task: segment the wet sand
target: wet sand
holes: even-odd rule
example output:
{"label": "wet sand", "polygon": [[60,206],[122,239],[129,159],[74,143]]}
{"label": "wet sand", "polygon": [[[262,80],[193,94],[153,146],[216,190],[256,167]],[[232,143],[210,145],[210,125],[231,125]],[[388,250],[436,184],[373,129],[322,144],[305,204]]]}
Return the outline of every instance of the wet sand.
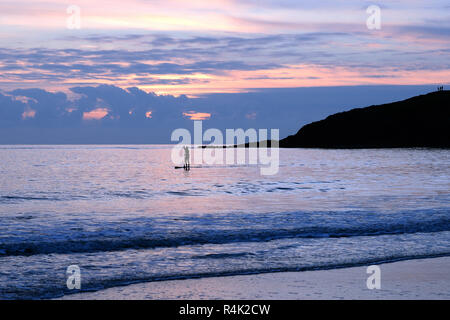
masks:
{"label": "wet sand", "polygon": [[328,270],[297,272],[287,272],[195,279],[152,282],[135,284],[92,292],[67,295],[61,299],[290,299],[419,299],[450,299],[450,257],[411,260],[380,264],[381,276],[381,289],[368,289],[366,282],[370,274],[366,273],[368,266]]}

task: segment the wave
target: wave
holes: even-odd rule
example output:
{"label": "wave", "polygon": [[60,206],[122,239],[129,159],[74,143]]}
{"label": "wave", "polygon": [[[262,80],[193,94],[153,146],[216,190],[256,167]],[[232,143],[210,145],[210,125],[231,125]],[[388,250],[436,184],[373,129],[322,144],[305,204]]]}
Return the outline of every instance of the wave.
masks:
{"label": "wave", "polygon": [[[229,271],[180,274],[167,275],[125,279],[117,279],[92,283],[90,287],[81,291],[96,291],[108,288],[133,284],[140,283],[161,281],[180,280],[220,277],[243,275],[253,275],[269,273],[292,272],[301,272],[308,271],[327,270],[347,268],[370,265],[374,265],[408,260],[434,258],[450,256],[450,251],[438,254],[420,255],[403,255],[357,260],[345,263],[335,263],[297,267],[265,268],[246,269]],[[76,293],[76,292],[65,290],[66,291],[58,296]]]}
{"label": "wave", "polygon": [[450,256],[450,251],[434,254],[397,255],[355,260],[342,263],[325,263],[313,265],[301,266],[290,266],[274,268],[252,268],[223,271],[180,273],[174,273],[155,275],[146,275],[138,276],[138,274],[131,275],[125,275],[108,279],[94,279],[88,282],[83,282],[82,290],[69,290],[65,287],[53,286],[38,286],[34,288],[29,288],[25,287],[21,288],[10,288],[6,287],[0,288],[0,297],[7,300],[20,299],[47,299],[58,298],[67,295],[83,292],[91,292],[111,288],[141,283],[180,280],[208,278],[244,275],[253,275],[270,273],[289,272],[299,272],[338,269],[397,262],[408,260],[446,257]]}
{"label": "wave", "polygon": [[9,203],[21,202],[26,201],[58,201],[79,200],[88,199],[88,197],[83,195],[60,196],[21,196],[8,195],[4,196],[0,196],[0,203],[4,202]]}
{"label": "wave", "polygon": [[450,231],[450,217],[441,217],[428,221],[413,221],[384,224],[380,222],[376,224],[348,226],[322,226],[280,227],[272,229],[266,228],[217,229],[183,230],[175,232],[162,232],[125,238],[121,236],[106,236],[99,238],[90,237],[79,239],[74,238],[66,240],[51,239],[6,243],[2,243],[0,247],[0,256],[27,256],[41,254],[59,254],[82,253],[104,252],[134,249],[148,249],[166,247],[175,247],[189,245],[222,244],[241,242],[265,242],[273,240],[293,238],[335,238],[369,236],[389,235],[419,233],[428,233]]}
{"label": "wave", "polygon": [[0,199],[7,200],[45,200],[56,201],[60,200],[59,198],[49,197],[43,197],[25,196],[0,196]]}

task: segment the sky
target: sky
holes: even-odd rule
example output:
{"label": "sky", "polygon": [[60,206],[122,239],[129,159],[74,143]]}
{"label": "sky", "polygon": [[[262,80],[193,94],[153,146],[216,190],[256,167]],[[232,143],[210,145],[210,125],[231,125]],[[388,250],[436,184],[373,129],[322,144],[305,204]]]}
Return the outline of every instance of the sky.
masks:
{"label": "sky", "polygon": [[237,125],[257,127],[279,127],[282,137],[296,132],[301,125],[336,112],[428,92],[438,85],[450,83],[450,3],[440,0],[422,1],[412,0],[368,1],[344,0],[323,1],[265,0],[153,0],[107,1],[1,0],[0,6],[0,143],[167,143],[172,129],[180,125],[190,127],[192,120],[202,120],[210,126],[233,128]]}

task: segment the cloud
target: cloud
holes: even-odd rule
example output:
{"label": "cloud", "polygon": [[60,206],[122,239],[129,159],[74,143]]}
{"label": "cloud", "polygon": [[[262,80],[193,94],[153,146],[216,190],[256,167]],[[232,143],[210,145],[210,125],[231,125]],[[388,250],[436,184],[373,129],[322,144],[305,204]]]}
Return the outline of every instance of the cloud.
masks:
{"label": "cloud", "polygon": [[[431,25],[401,26],[387,26],[377,33],[356,29],[352,31],[328,31],[262,35],[221,35],[127,34],[114,35],[90,34],[83,36],[67,36],[76,44],[85,41],[110,48],[65,48],[28,48],[0,49],[0,87],[7,89],[22,87],[33,87],[54,88],[104,84],[116,85],[123,88],[134,86],[159,93],[187,94],[196,95],[207,92],[238,92],[257,87],[282,87],[374,83],[377,78],[364,75],[377,74],[389,74],[390,79],[397,78],[397,84],[416,84],[419,78],[426,83],[438,83],[450,72],[449,43],[443,39],[449,30],[444,26],[440,29]],[[427,75],[432,71],[439,71],[434,78]],[[377,84],[388,84],[379,77]],[[299,72],[300,67],[310,73]],[[418,71],[413,76],[410,71]]]}
{"label": "cloud", "polygon": [[212,117],[210,113],[202,112],[190,111],[188,112],[183,112],[183,116],[188,117],[189,117],[190,120],[206,120]]}
{"label": "cloud", "polygon": [[30,108],[27,108],[22,114],[22,119],[33,118],[35,117],[36,113],[36,111]]}
{"label": "cloud", "polygon": [[95,109],[87,112],[83,112],[83,117],[82,115],[83,120],[98,120],[102,119],[106,116],[108,115],[109,111],[107,108],[97,108]]}
{"label": "cloud", "polygon": [[224,130],[228,128],[279,128],[281,137],[294,133],[304,124],[321,119],[330,114],[352,108],[398,100],[435,90],[435,86],[377,86],[274,89],[254,89],[248,93],[208,94],[193,99],[186,96],[158,95],[146,92],[136,87],[123,88],[107,85],[75,87],[70,89],[75,95],[38,89],[19,89],[0,93],[0,143],[169,143],[172,130],[182,128],[192,129],[192,120],[205,120],[204,127]]}
{"label": "cloud", "polygon": [[[16,136],[24,138],[21,130],[49,130],[47,141],[53,141],[54,130],[75,130],[69,134],[56,135],[73,142],[94,140],[89,130],[103,130],[97,141],[165,141],[171,128],[189,125],[196,118],[208,118],[208,126],[280,126],[283,135],[298,129],[299,124],[325,114],[332,109],[329,105],[337,103],[339,108],[365,102],[365,91],[343,91],[339,94],[332,88],[322,91],[321,87],[376,85],[414,85],[444,83],[450,78],[448,1],[377,1],[382,9],[382,29],[377,31],[367,30],[365,8],[371,2],[351,0],[298,1],[294,0],[220,0],[202,1],[163,0],[97,1],[80,0],[76,3],[82,8],[82,30],[66,30],[66,4],[54,0],[44,1],[1,1],[0,90],[0,129],[13,128],[19,130]],[[287,88],[316,87],[323,97],[316,97],[312,88],[292,92]],[[270,88],[285,88],[277,96]],[[281,104],[285,112],[279,113]]]}

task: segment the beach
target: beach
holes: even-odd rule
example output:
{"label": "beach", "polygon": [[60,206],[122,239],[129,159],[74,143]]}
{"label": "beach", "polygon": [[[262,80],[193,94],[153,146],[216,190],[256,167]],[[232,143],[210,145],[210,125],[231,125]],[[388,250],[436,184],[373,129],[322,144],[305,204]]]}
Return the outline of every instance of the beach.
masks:
{"label": "beach", "polygon": [[337,269],[299,272],[287,272],[193,279],[149,282],[111,288],[94,292],[90,292],[66,295],[62,299],[177,299],[191,299],[195,300],[212,299],[275,299],[299,300],[318,299],[396,299],[415,300],[428,299],[433,300],[450,299],[448,288],[450,284],[450,257],[438,257],[440,258],[419,259],[380,264],[381,276],[381,288],[369,290],[366,284],[367,279],[370,275],[366,273],[367,266]]}
{"label": "beach", "polygon": [[[168,317],[265,315],[269,318],[281,318],[277,304],[294,306],[288,313],[301,316],[306,313],[300,305],[314,305],[313,315],[322,313],[325,304],[347,304],[337,300],[410,300],[406,304],[421,307],[417,300],[450,300],[450,37],[449,1],[378,1],[217,1],[79,1],[75,2],[18,0],[1,2],[0,67],[0,301],[113,300],[106,304],[116,306],[118,300],[142,300],[150,315],[161,313]],[[385,312],[388,301],[378,301]],[[127,317],[135,308],[123,308]],[[325,308],[337,315],[336,307]],[[247,304],[253,312],[241,310]],[[180,305],[168,311],[165,306]]]}

